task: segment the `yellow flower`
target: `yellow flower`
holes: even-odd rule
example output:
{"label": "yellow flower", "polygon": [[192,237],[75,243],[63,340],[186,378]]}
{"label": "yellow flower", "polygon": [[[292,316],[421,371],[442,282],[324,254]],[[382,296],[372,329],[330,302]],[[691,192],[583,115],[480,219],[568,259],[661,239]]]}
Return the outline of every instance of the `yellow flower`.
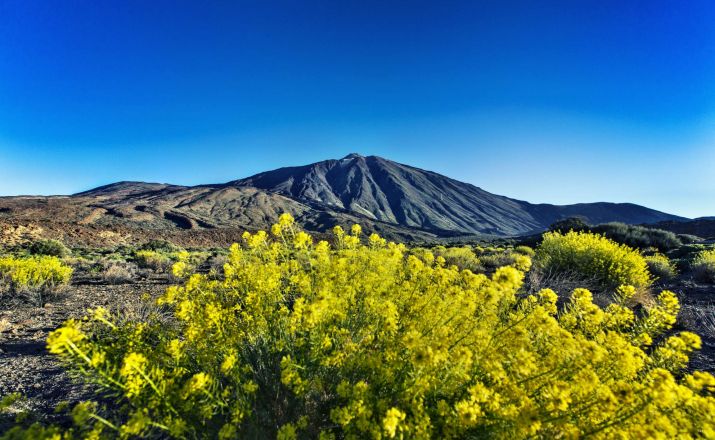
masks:
{"label": "yellow flower", "polygon": [[120,374],[126,377],[135,374],[135,373],[143,371],[145,366],[147,362],[147,358],[143,354],[132,352],[125,356],[122,368],[121,367]]}
{"label": "yellow flower", "polygon": [[354,224],[351,228],[351,233],[352,235],[357,237],[358,236],[361,234],[362,230],[361,226],[357,224]]}
{"label": "yellow flower", "polygon": [[236,364],[237,360],[237,357],[235,353],[230,354],[224,358],[224,360],[221,365],[221,370],[224,374],[228,374],[233,368]]}
{"label": "yellow flower", "polygon": [[77,346],[82,341],[86,339],[86,337],[79,329],[79,322],[72,320],[68,320],[64,326],[50,333],[47,340],[47,345],[51,354],[63,354]]}
{"label": "yellow flower", "polygon": [[206,390],[210,383],[211,379],[209,375],[203,372],[201,372],[193,375],[187,383],[185,387],[185,395],[190,395],[199,393]]}
{"label": "yellow flower", "polygon": [[401,422],[405,421],[406,414],[398,409],[393,407],[388,410],[383,420],[383,427],[386,433],[389,438],[393,438],[396,436],[397,430]]}
{"label": "yellow flower", "polygon": [[304,249],[308,247],[312,242],[312,237],[306,233],[301,231],[295,235],[294,240],[294,247],[297,249]]}

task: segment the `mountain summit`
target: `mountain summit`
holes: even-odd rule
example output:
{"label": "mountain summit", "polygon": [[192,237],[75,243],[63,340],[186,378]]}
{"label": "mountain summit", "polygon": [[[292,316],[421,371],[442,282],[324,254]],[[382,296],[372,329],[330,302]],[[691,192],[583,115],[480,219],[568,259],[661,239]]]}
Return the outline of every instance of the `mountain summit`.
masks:
{"label": "mountain summit", "polygon": [[590,203],[567,205],[534,204],[490,193],[478,187],[432,172],[378,157],[352,153],[340,159],[333,159],[302,166],[281,168],[223,184],[188,186],[139,182],[119,182],[67,197],[18,197],[0,198],[0,220],[16,224],[29,221],[42,224],[46,229],[66,231],[70,234],[83,234],[83,228],[107,230],[133,237],[165,237],[178,234],[185,238],[208,237],[203,242],[230,242],[239,238],[242,230],[266,229],[284,212],[290,212],[305,229],[320,233],[336,225],[362,224],[366,231],[375,231],[389,238],[422,240],[439,237],[478,234],[505,236],[527,234],[545,230],[552,223],[564,218],[578,216],[593,224],[615,221],[636,224],[686,220],[679,217],[632,204]]}
{"label": "mountain summit", "polygon": [[533,204],[493,194],[473,185],[455,180],[433,172],[398,163],[376,156],[363,156],[353,153],[341,159],[321,161],[310,165],[282,168],[228,183],[238,187],[255,187],[305,202],[360,214],[374,220],[437,232],[486,233],[500,235],[512,235],[544,230],[555,221],[570,216],[580,216],[592,223],[619,221],[630,223],[650,223],[678,217],[632,204],[597,203],[561,206],[545,204]]}

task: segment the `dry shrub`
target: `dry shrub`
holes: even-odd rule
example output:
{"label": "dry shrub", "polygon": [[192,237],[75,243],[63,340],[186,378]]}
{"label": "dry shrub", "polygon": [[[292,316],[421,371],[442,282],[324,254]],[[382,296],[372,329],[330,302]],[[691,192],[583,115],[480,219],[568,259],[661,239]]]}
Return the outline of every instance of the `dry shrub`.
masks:
{"label": "dry shrub", "polygon": [[10,321],[8,319],[4,318],[3,318],[1,319],[0,320],[0,333],[3,333],[11,329],[12,326]]}
{"label": "dry shrub", "polygon": [[107,284],[124,284],[133,282],[137,277],[137,266],[132,263],[124,261],[107,261],[102,263],[103,268],[102,277]]}

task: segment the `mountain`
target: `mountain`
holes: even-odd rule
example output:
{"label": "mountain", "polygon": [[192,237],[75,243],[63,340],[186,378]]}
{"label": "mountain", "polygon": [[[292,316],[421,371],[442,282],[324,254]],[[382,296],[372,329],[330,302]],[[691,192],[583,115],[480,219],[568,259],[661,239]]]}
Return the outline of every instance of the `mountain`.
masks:
{"label": "mountain", "polygon": [[398,163],[375,156],[364,157],[357,154],[351,154],[339,160],[328,160],[305,166],[282,168],[228,183],[234,187],[254,187],[302,201],[362,214],[372,219],[432,231],[448,231],[466,233],[483,233],[499,235],[515,235],[544,230],[555,221],[569,217],[578,216],[593,224],[615,221],[630,223],[651,223],[661,221],[686,219],[632,204],[592,203],[560,206],[547,204],[534,204],[493,194],[473,185],[455,180],[436,173]]}
{"label": "mountain", "polygon": [[336,225],[362,224],[367,232],[375,231],[390,238],[404,240],[427,240],[442,237],[481,234],[496,236],[520,235],[542,231],[557,220],[577,215],[592,224],[614,221],[637,224],[671,221],[676,223],[686,219],[632,204],[590,203],[567,205],[534,204],[490,193],[478,187],[435,173],[374,156],[351,154],[341,159],[324,161],[304,166],[281,168],[223,184],[191,186],[138,182],[119,182],[69,196],[41,197],[0,197],[0,226],[16,228],[29,223],[37,224],[71,242],[82,242],[100,234],[135,241],[151,238],[179,239],[191,245],[223,244],[238,240],[242,231],[268,228],[284,212],[290,212],[305,229],[320,233]]}

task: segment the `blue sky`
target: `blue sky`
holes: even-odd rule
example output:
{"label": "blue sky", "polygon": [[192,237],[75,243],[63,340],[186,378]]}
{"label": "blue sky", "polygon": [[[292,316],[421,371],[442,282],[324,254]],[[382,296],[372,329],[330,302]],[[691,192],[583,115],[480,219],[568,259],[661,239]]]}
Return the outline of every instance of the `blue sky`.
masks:
{"label": "blue sky", "polygon": [[123,179],[193,184],[223,182],[273,168],[341,157],[351,152],[378,155],[445,174],[497,193],[534,202],[566,203],[600,201],[633,202],[691,217],[715,213],[715,1],[498,1],[209,1],[66,1],[0,0],[0,195],[71,193]]}

